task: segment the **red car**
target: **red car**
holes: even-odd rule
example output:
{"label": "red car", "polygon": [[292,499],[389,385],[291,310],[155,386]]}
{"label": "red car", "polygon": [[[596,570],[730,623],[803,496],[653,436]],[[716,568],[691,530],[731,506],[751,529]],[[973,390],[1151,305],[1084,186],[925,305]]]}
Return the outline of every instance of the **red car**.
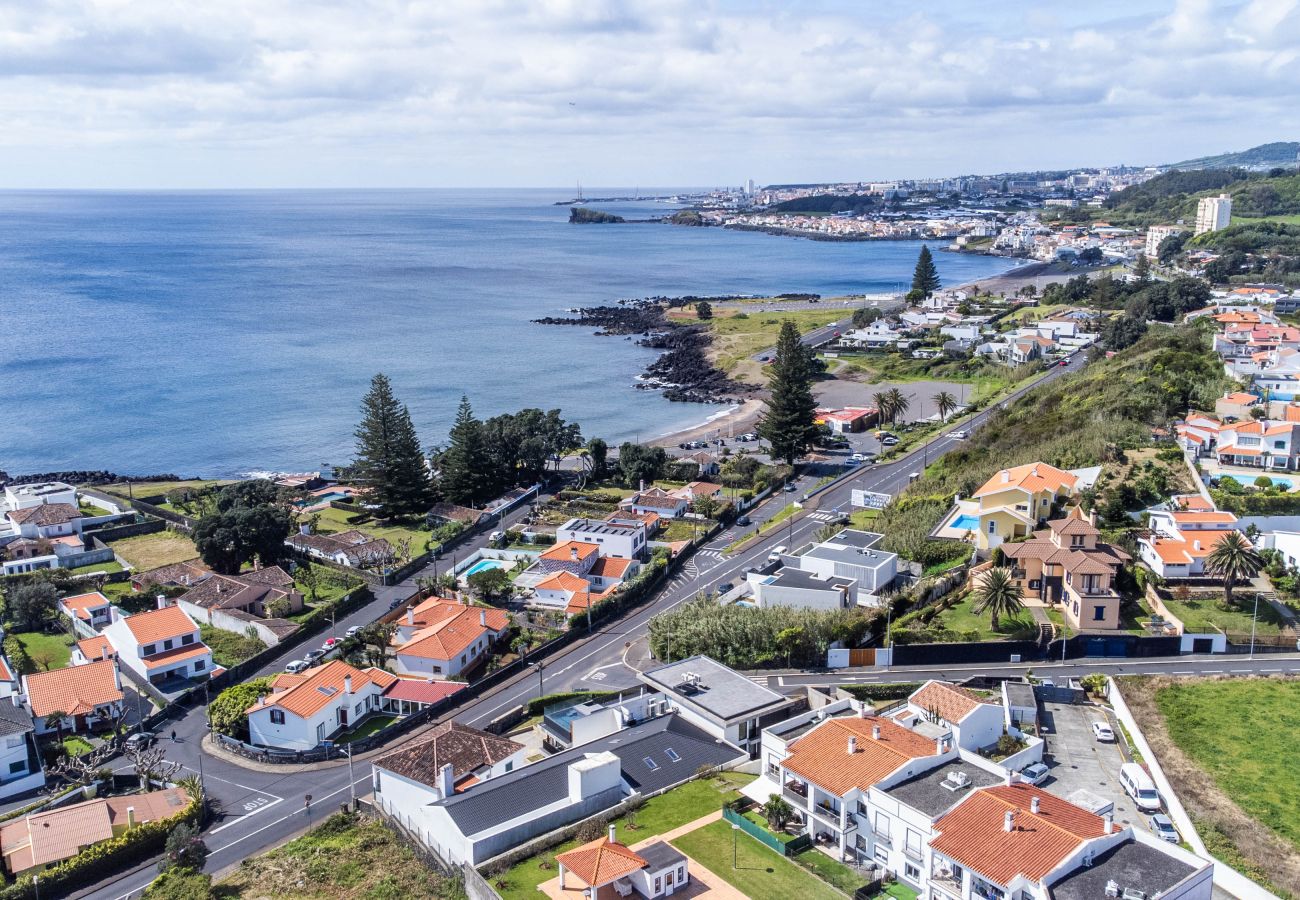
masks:
{"label": "red car", "polygon": [[1063,367],[1068,366],[1069,362],[1069,360],[1068,359],[1064,359],[1060,361],[1059,365]]}
{"label": "red car", "polygon": [[340,641],[336,638],[332,637],[325,640],[322,645],[322,649],[328,651],[333,649]]}

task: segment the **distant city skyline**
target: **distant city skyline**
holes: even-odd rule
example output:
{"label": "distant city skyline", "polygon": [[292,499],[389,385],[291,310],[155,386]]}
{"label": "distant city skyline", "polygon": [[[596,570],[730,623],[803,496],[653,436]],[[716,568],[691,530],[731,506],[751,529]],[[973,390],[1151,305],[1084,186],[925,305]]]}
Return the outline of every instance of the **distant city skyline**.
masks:
{"label": "distant city skyline", "polygon": [[311,4],[295,0],[237,0],[192,8],[150,0],[102,4],[37,0],[0,10],[0,188],[557,187],[572,185],[706,186],[915,178],[1089,166],[1160,164],[1300,136],[1299,0],[1052,3],[1033,6],[1007,2],[822,2],[818,3],[558,0],[524,4],[468,2]]}

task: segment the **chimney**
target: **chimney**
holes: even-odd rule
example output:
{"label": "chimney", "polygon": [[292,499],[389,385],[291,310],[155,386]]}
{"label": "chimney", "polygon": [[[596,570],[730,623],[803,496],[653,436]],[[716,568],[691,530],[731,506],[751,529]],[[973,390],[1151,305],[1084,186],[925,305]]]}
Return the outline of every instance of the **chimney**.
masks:
{"label": "chimney", "polygon": [[608,828],[608,839],[610,843],[617,843],[616,830],[616,825],[613,823],[611,823]]}
{"label": "chimney", "polygon": [[486,614],[486,610],[480,610],[480,626],[487,628]]}
{"label": "chimney", "polygon": [[1008,810],[1004,816],[1004,832],[1012,832],[1014,829],[1014,819],[1015,815],[1014,811]]}
{"label": "chimney", "polygon": [[415,620],[413,608],[408,607],[406,615],[406,624],[410,626],[415,626]]}
{"label": "chimney", "polygon": [[1107,813],[1104,817],[1104,834],[1108,835],[1112,833],[1113,829],[1114,819],[1112,813]]}
{"label": "chimney", "polygon": [[163,609],[167,607],[166,599],[167,599],[165,595],[160,592],[156,597],[157,609]]}
{"label": "chimney", "polygon": [[1010,479],[1010,475],[1009,470],[1003,469],[1001,472],[1001,479],[1002,483],[1009,483]]}
{"label": "chimney", "polygon": [[1040,799],[1037,795],[1031,798],[1031,806],[1030,811],[1035,814],[1038,814],[1040,811]]}
{"label": "chimney", "polygon": [[860,704],[859,709],[859,714],[862,719],[866,719],[871,717],[874,711],[867,701],[859,701]]}
{"label": "chimney", "polygon": [[1004,775],[1004,784],[1007,786],[1011,786],[1014,782],[1014,777],[1013,773],[1009,770],[1005,770]]}
{"label": "chimney", "polygon": [[872,738],[877,741],[881,739],[881,729],[879,725],[873,725],[872,732]]}
{"label": "chimney", "polygon": [[454,784],[454,770],[452,764],[445,764],[439,768],[438,777],[438,786],[444,800],[454,795],[455,791]]}
{"label": "chimney", "polygon": [[857,741],[856,736],[850,735],[847,740],[847,751],[850,755],[857,751]]}
{"label": "chimney", "polygon": [[638,487],[639,492],[644,492],[645,488],[644,479],[640,479],[639,482],[639,489]]}
{"label": "chimney", "polygon": [[1201,543],[1199,539],[1193,541],[1193,548],[1197,551],[1201,550]]}
{"label": "chimney", "polygon": [[353,689],[352,678],[350,674],[345,676],[344,681],[344,687],[345,693],[349,694],[353,694]]}
{"label": "chimney", "polygon": [[571,548],[570,553],[570,557],[572,561],[577,561],[579,557],[578,548],[575,546]]}
{"label": "chimney", "polygon": [[941,738],[936,738],[936,755],[943,755],[946,751],[946,742]]}
{"label": "chimney", "polygon": [[135,808],[132,806],[128,806],[126,810],[127,824],[128,829],[135,827]]}

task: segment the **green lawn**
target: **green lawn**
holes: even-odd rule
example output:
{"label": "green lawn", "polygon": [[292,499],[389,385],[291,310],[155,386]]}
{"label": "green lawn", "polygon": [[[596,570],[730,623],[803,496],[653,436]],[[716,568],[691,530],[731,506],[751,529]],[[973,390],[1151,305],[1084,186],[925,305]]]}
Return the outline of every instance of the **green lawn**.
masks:
{"label": "green lawn", "polygon": [[88,503],[79,503],[80,512],[85,516],[90,517],[96,517],[112,515],[111,511]]}
{"label": "green lawn", "polygon": [[396,547],[397,542],[409,539],[411,555],[417,556],[425,552],[431,533],[422,521],[413,521],[403,524],[376,525],[373,520],[358,524],[349,524],[346,520],[356,514],[331,507],[327,507],[308,515],[319,515],[316,531],[323,534],[336,533],[351,530],[358,530],[377,538],[386,539]]}
{"label": "green lawn", "polygon": [[75,735],[70,735],[63,739],[63,752],[70,757],[76,757],[84,755],[93,751],[93,746],[82,737]]}
{"label": "green lawn", "polygon": [[114,573],[124,571],[124,568],[115,560],[109,560],[105,562],[90,564],[65,570],[69,575],[78,575],[103,572],[104,573]]}
{"label": "green lawn", "polygon": [[833,859],[815,848],[811,848],[793,858],[801,866],[814,872],[820,879],[850,895],[868,883],[867,879],[851,868]]}
{"label": "green lawn", "polygon": [[135,572],[144,572],[163,566],[194,559],[199,555],[193,541],[186,535],[173,531],[163,530],[155,533],[126,538],[112,542],[111,547],[117,555],[128,562]]}
{"label": "green lawn", "polygon": [[843,895],[800,867],[724,821],[718,821],[673,840],[672,844],[753,900],[843,900]]}
{"label": "green lawn", "polygon": [[1264,222],[1274,222],[1288,224],[1300,224],[1300,215],[1291,214],[1293,215],[1282,215],[1259,217],[1254,218],[1232,215],[1230,221],[1230,225],[1247,225]]}
{"label": "green lawn", "polygon": [[[751,359],[754,355],[774,346],[782,324],[785,320],[792,320],[801,332],[808,332],[851,315],[851,311],[841,308],[827,308],[776,312],[756,312],[743,317],[719,311],[709,323],[714,336],[711,354],[720,368],[739,377],[755,377],[761,372],[761,364]],[[669,317],[675,320],[683,317],[694,320],[693,312],[675,309]]]}
{"label": "green lawn", "polygon": [[697,522],[693,525],[691,521],[678,519],[668,520],[666,527],[656,536],[656,540],[667,542],[689,541],[703,532],[706,532],[712,523]]}
{"label": "green lawn", "polygon": [[[1186,603],[1162,596],[1162,600],[1170,613],[1179,618],[1188,632],[1205,633],[1219,630],[1240,635],[1247,635],[1251,632],[1254,597],[1238,591],[1234,596],[1241,607],[1227,611],[1219,609],[1214,599],[1189,599]],[[1275,612],[1269,604],[1260,603],[1257,627],[1257,635],[1276,636],[1280,634]]]}
{"label": "green lawn", "polygon": [[73,639],[71,635],[62,633],[52,635],[35,632],[24,632],[11,635],[22,644],[33,665],[20,674],[65,668],[69,663]]}
{"label": "green lawn", "polygon": [[1172,740],[1208,774],[1215,784],[1256,820],[1265,824],[1300,851],[1300,785],[1294,777],[1296,736],[1300,733],[1300,679],[1259,679],[1187,682],[1163,688],[1155,696]]}
{"label": "green lawn", "polygon": [[358,726],[335,739],[336,743],[349,743],[369,736],[376,733],[396,721],[398,717],[389,715],[370,716]]}
{"label": "green lawn", "polygon": [[[720,779],[695,779],[665,794],[650,798],[643,807],[635,813],[636,829],[629,829],[626,816],[616,820],[619,840],[631,844],[666,832],[720,809],[724,802],[738,798],[737,789],[752,780],[753,776],[725,772]],[[555,856],[571,849],[579,844],[575,838],[520,862],[502,875],[489,878],[504,900],[538,900],[537,886],[557,875]],[[775,857],[771,850],[762,849]]]}
{"label": "green lawn", "polygon": [[972,608],[974,601],[969,595],[961,601],[935,617],[935,622],[941,623],[943,627],[958,632],[974,631],[978,633],[977,641],[996,640],[1009,638],[1024,630],[1033,630],[1035,626],[1033,618],[1028,610],[1023,610],[1014,618],[1003,617],[999,623],[999,631],[994,631],[991,627],[990,615],[983,613],[975,613]]}
{"label": "green lawn", "polygon": [[799,836],[773,831],[768,822],[759,809],[752,809],[742,814],[745,818],[757,825],[782,843],[787,844],[794,840]]}
{"label": "green lawn", "polygon": [[243,662],[266,648],[265,643],[258,637],[217,628],[207,624],[200,623],[201,640],[211,648],[214,661],[219,665],[228,668]]}

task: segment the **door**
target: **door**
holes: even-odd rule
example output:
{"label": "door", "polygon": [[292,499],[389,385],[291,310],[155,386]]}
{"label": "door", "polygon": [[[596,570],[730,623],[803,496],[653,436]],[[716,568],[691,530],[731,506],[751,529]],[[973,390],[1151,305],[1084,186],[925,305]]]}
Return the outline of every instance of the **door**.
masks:
{"label": "door", "polygon": [[854,667],[871,666],[875,664],[875,652],[874,648],[867,648],[865,649],[851,649],[849,652],[849,666]]}
{"label": "door", "polygon": [[338,723],[340,727],[345,727],[348,723],[348,709],[345,707],[338,707]]}
{"label": "door", "polygon": [[1213,653],[1213,638],[1196,638],[1193,640],[1192,653]]}

